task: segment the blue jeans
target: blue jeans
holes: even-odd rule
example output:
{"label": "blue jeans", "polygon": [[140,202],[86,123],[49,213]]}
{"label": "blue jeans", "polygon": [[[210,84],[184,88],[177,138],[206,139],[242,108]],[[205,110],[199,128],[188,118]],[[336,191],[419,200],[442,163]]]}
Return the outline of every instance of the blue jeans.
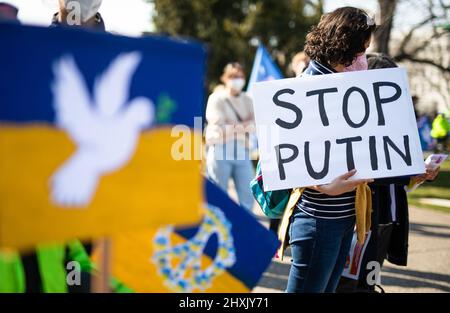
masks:
{"label": "blue jeans", "polygon": [[355,223],[355,217],[349,217],[341,219],[321,219],[310,216],[296,208],[292,217],[289,232],[290,237],[289,242],[291,248],[292,258],[292,262],[286,292],[291,293],[333,293],[336,289],[345,265],[346,259],[350,249],[352,240]]}
{"label": "blue jeans", "polygon": [[207,156],[207,176],[213,181],[223,190],[227,193],[228,191],[228,187],[229,179],[232,178],[234,183],[240,204],[246,209],[251,211],[254,203],[254,199],[250,189],[250,183],[254,176],[254,170],[249,155],[248,149],[238,142],[231,141],[225,144],[219,144],[208,147]]}

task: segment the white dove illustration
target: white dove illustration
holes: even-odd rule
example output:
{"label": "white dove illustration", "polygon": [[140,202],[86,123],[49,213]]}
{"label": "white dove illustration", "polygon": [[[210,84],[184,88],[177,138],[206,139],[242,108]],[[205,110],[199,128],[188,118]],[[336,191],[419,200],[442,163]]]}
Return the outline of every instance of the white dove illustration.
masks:
{"label": "white dove illustration", "polygon": [[54,63],[53,70],[55,78],[52,85],[57,125],[66,131],[77,146],[77,150],[57,171],[50,180],[52,201],[60,207],[86,207],[92,200],[102,175],[116,171],[125,165],[133,156],[142,130],[148,127],[153,123],[154,115],[154,105],[148,98],[142,97],[129,100],[129,92],[132,78],[141,60],[141,54],[136,51],[119,55],[109,66],[104,73],[96,78],[92,98],[81,73],[71,56],[65,56]]}

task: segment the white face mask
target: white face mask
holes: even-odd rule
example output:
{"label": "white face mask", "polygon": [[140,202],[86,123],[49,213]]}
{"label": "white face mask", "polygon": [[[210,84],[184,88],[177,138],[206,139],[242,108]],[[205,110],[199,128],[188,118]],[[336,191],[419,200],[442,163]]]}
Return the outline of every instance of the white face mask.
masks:
{"label": "white face mask", "polygon": [[241,78],[236,78],[238,79],[230,79],[228,82],[229,89],[230,88],[234,90],[234,91],[241,92],[242,90],[245,85],[246,81],[245,80]]}
{"label": "white face mask", "polygon": [[64,0],[65,8],[71,11],[75,9],[80,11],[80,18],[83,23],[87,21],[93,17],[98,11],[101,5],[102,1],[103,0]]}

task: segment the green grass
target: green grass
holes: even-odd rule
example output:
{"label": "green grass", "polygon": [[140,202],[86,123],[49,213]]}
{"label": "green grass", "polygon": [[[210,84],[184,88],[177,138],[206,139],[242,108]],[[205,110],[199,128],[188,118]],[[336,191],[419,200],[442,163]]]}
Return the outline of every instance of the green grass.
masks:
{"label": "green grass", "polygon": [[436,205],[425,204],[420,202],[420,199],[425,198],[431,198],[446,199],[450,200],[450,160],[447,160],[442,166],[438,178],[433,182],[427,182],[423,184],[418,188],[414,191],[408,194],[408,200],[409,204],[422,208],[433,209],[445,212],[450,214],[450,208],[442,206]]}

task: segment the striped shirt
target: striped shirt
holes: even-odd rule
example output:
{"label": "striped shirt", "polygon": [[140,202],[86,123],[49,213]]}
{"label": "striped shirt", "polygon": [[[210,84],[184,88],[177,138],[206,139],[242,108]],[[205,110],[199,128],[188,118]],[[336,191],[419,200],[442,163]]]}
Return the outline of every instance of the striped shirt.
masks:
{"label": "striped shirt", "polygon": [[[335,196],[330,196],[311,189],[305,189],[297,204],[297,207],[306,214],[317,218],[328,219],[340,219],[355,216],[355,200],[356,192],[354,191]],[[331,74],[336,72],[335,70],[323,65],[316,61],[312,60],[309,64],[308,68],[303,72],[301,76],[307,76]]]}
{"label": "striped shirt", "polygon": [[298,208],[306,214],[317,218],[330,219],[338,219],[355,216],[355,199],[356,193],[354,191],[335,196],[330,196],[311,189],[305,189],[297,205]]}

